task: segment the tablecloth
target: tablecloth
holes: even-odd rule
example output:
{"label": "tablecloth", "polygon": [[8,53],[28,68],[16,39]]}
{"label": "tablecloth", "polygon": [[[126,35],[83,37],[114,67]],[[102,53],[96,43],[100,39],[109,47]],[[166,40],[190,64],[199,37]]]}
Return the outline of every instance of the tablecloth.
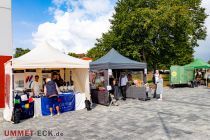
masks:
{"label": "tablecloth", "polygon": [[[60,98],[58,99],[62,101],[59,103],[60,111],[61,113],[69,111],[74,111],[75,109],[75,94],[71,92],[67,93],[59,94],[58,98]],[[50,115],[49,106],[49,99],[46,97],[42,97],[41,100],[41,105],[42,115],[45,116]],[[53,107],[53,113],[56,114],[57,112],[55,107]]]}
{"label": "tablecloth", "polygon": [[33,98],[34,102],[34,117],[37,117],[42,116],[41,105],[41,98]]}
{"label": "tablecloth", "polygon": [[91,98],[93,103],[104,105],[108,106],[110,103],[109,95],[108,91],[104,91],[92,90],[91,93]]}
{"label": "tablecloth", "polygon": [[85,93],[76,93],[75,96],[75,110],[80,110],[85,108],[85,101],[86,97],[85,99]]}
{"label": "tablecloth", "polygon": [[126,94],[127,98],[133,98],[145,100],[147,97],[146,96],[146,92],[145,87],[139,87],[132,86],[128,87],[128,89],[126,90]]}

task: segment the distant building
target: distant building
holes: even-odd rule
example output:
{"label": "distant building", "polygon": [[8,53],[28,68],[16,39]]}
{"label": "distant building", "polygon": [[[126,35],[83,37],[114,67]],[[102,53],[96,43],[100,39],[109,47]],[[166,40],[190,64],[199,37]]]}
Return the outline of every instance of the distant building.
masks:
{"label": "distant building", "polygon": [[85,60],[92,62],[92,58],[86,57],[84,57],[80,59]]}
{"label": "distant building", "polygon": [[86,54],[84,53],[79,54],[73,53],[75,55],[71,55],[74,56],[83,60],[86,60],[91,62],[92,60],[92,58],[86,57]]}
{"label": "distant building", "polygon": [[81,54],[75,54],[79,57],[77,58],[81,58],[85,57],[85,54],[83,53]]}

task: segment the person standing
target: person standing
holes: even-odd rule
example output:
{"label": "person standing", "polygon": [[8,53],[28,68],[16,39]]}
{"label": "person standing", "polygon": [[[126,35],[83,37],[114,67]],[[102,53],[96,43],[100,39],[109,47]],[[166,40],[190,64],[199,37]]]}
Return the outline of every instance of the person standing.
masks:
{"label": "person standing", "polygon": [[159,78],[159,74],[160,75],[158,70],[156,70],[153,76],[153,82],[155,86],[155,90],[154,93],[153,98],[156,98],[156,94],[157,86],[157,82]]}
{"label": "person standing", "polygon": [[64,80],[62,79],[60,74],[57,74],[56,76],[56,80],[55,81],[58,87],[65,85],[64,84]]}
{"label": "person standing", "polygon": [[147,83],[143,86],[145,86],[146,93],[146,97],[149,98],[149,96],[148,96],[150,88],[148,83]]}
{"label": "person standing", "polygon": [[205,78],[207,83],[206,82],[207,85],[205,86],[208,86],[208,83],[210,79],[210,69],[207,69],[209,70],[205,73],[204,78]]}
{"label": "person standing", "polygon": [[42,90],[43,86],[42,88],[41,85],[39,82],[39,76],[37,75],[35,75],[35,81],[33,81],[32,86],[32,91],[33,97],[32,95],[34,102],[34,118],[40,116],[41,116],[41,111],[40,113],[41,108],[40,101],[42,101],[38,98],[40,98],[40,94]]}
{"label": "person standing", "polygon": [[160,97],[158,100],[162,100],[163,88],[163,80],[161,75],[159,75],[159,77],[157,81],[157,91],[156,91],[158,95],[159,93]]}
{"label": "person standing", "polygon": [[35,75],[35,81],[33,81],[32,86],[32,91],[33,97],[36,97],[40,95],[41,91],[41,86],[39,82],[39,76],[37,75]]}
{"label": "person standing", "polygon": [[118,82],[120,82],[116,79],[113,80],[114,90],[114,96],[116,100],[119,100],[120,92],[119,88],[118,84],[119,86]]}
{"label": "person standing", "polygon": [[120,87],[123,98],[123,100],[126,100],[126,88],[128,80],[127,75],[126,77],[125,73],[122,73],[120,77],[119,83],[120,81],[119,85],[120,83]]}
{"label": "person standing", "polygon": [[114,78],[112,74],[109,78],[109,84],[111,87],[110,93],[113,94],[114,94]]}
{"label": "person standing", "polygon": [[202,75],[201,71],[197,71],[196,78],[197,85],[200,86],[201,84]]}
{"label": "person standing", "polygon": [[55,81],[54,80],[56,79],[53,79],[57,76],[53,76],[53,77],[52,81],[51,78],[47,78],[46,80],[46,84],[44,90],[45,95],[46,95],[49,100],[49,104],[50,108],[49,107],[50,111],[52,117],[53,115],[53,106],[57,107],[56,108],[57,114],[60,115],[59,105],[58,100],[58,96],[59,90],[57,85]]}

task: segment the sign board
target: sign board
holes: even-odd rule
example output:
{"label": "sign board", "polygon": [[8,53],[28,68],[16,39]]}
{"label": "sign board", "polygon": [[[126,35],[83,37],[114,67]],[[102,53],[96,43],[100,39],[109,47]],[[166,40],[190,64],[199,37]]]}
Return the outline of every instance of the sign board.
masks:
{"label": "sign board", "polygon": [[144,72],[144,74],[147,74],[147,69],[145,67]]}
{"label": "sign board", "polygon": [[111,76],[112,74],[112,69],[108,69],[108,75]]}

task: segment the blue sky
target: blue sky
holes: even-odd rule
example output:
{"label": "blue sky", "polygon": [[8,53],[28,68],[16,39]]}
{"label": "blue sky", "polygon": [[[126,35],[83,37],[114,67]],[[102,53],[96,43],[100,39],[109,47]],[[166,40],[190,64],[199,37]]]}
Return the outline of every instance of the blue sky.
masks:
{"label": "blue sky", "polygon": [[14,47],[31,48],[35,47],[32,44],[32,33],[36,31],[39,25],[40,24],[44,22],[49,21],[53,19],[51,15],[49,15],[48,8],[51,4],[51,0],[12,0],[12,11],[13,31],[13,43]]}
{"label": "blue sky", "polygon": [[[31,49],[40,44],[46,41],[55,47],[65,52],[86,53],[88,49],[94,47],[95,39],[100,38],[102,33],[107,32],[110,26],[109,20],[114,12],[114,7],[117,0],[12,0],[12,8],[13,30],[13,44],[14,48],[18,47],[27,48]],[[210,60],[210,17],[206,20],[206,24],[208,31],[208,35],[205,41],[199,41],[200,47],[195,49],[195,57],[204,59],[206,61]],[[206,9],[207,14],[210,15],[210,1],[204,0],[202,4]]]}

